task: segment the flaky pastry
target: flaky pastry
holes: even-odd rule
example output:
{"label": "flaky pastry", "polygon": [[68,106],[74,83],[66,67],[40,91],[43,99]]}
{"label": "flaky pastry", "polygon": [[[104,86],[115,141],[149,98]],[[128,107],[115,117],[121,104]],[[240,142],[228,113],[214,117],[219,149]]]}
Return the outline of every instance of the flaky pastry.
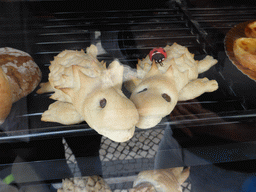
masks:
{"label": "flaky pastry", "polygon": [[256,71],[256,38],[239,38],[235,40],[233,48],[234,54],[239,63],[245,67],[250,69],[254,71]]}
{"label": "flaky pastry", "polygon": [[246,36],[249,38],[256,38],[256,21],[252,21],[254,22],[251,22],[246,26],[244,31]]}

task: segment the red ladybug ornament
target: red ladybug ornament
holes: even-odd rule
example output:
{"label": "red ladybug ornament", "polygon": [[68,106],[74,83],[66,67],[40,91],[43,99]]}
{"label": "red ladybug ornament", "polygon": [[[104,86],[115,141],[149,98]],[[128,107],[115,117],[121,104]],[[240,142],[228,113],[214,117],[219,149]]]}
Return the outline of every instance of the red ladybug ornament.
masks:
{"label": "red ladybug ornament", "polygon": [[160,48],[155,48],[150,51],[149,56],[149,57],[151,61],[155,60],[155,62],[160,64],[161,66],[163,65],[162,62],[167,56],[167,54],[165,50],[163,48],[159,47]]}

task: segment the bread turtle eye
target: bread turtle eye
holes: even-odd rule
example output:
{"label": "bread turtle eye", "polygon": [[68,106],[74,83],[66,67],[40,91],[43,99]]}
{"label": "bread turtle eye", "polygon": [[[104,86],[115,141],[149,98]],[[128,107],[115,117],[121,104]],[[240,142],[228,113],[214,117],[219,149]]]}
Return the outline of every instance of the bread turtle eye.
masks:
{"label": "bread turtle eye", "polygon": [[164,93],[163,92],[162,96],[167,102],[171,102],[171,98],[168,94]]}
{"label": "bread turtle eye", "polygon": [[141,90],[136,93],[139,93],[147,91],[147,88],[145,88]]}
{"label": "bread turtle eye", "polygon": [[106,106],[107,102],[108,101],[104,98],[100,100],[100,107],[103,108]]}

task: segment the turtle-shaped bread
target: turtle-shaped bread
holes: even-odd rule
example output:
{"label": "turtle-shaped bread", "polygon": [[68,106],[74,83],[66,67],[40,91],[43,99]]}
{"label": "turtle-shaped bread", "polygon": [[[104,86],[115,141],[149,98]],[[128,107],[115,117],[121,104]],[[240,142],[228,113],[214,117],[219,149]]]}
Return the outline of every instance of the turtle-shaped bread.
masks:
{"label": "turtle-shaped bread", "polygon": [[155,170],[151,170],[141,171],[138,175],[136,179],[133,184],[134,187],[128,192],[182,192],[182,188],[181,186],[186,180],[189,176],[190,172],[190,168],[177,167],[175,168],[159,169]]}
{"label": "turtle-shaped bread", "polygon": [[99,176],[95,175],[91,176],[79,177],[70,178],[67,178],[62,180],[62,188],[59,188],[57,192],[112,192],[112,191],[109,186],[104,180],[104,179]]}
{"label": "turtle-shaped bread", "polygon": [[135,105],[139,113],[139,122],[135,125],[139,128],[151,128],[157,125],[162,119],[164,117],[171,113],[178,101],[190,100],[195,98],[206,92],[212,92],[218,89],[218,83],[214,80],[210,80],[207,78],[198,78],[198,74],[205,72],[218,62],[210,56],[206,56],[203,60],[199,61],[194,60],[194,55],[189,52],[187,48],[176,43],[171,46],[167,45],[164,49],[167,55],[164,61],[160,64],[150,60],[149,56],[142,60],[139,60],[137,66],[137,71],[129,70],[128,71],[125,76],[125,87],[132,93],[130,99]]}
{"label": "turtle-shaped bread", "polygon": [[42,117],[42,121],[56,122],[67,125],[80,123],[86,121],[88,125],[99,133],[109,138],[114,141],[121,142],[129,140],[134,135],[135,126],[139,118],[137,110],[135,106],[123,93],[121,89],[123,78],[123,66],[116,60],[111,63],[107,69],[106,63],[97,61],[97,46],[93,45],[86,49],[86,54],[82,49],[81,51],[67,50],[63,51],[56,56],[50,65],[49,82],[40,84],[41,88],[36,92],[38,93],[55,92],[50,98],[58,101],[50,105],[48,110],[43,113]]}

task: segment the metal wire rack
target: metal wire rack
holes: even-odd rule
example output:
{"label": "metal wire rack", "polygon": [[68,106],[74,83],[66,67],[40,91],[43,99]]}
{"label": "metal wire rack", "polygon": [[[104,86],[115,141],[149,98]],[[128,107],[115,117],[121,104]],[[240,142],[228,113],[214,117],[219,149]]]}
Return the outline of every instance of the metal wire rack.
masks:
{"label": "metal wire rack", "polygon": [[[136,173],[140,172],[143,167],[143,170],[150,169],[154,169],[154,159],[158,149],[164,130],[162,129],[151,129],[153,130],[140,131],[135,133],[134,137],[130,140],[126,142],[122,143],[116,143],[105,137],[103,137],[101,142],[100,157],[102,164],[103,173],[103,177],[106,178],[106,182],[111,185],[110,186],[113,192],[128,192],[129,189],[132,188],[133,181],[136,177]],[[77,165],[76,160],[72,152],[67,143],[63,139],[63,143],[65,147],[66,155],[66,159],[69,166],[74,175],[78,177],[81,176],[79,169]],[[189,182],[185,182],[182,186],[183,188],[183,192],[189,192],[191,188],[191,184]],[[120,174],[120,170],[123,172]]]}

